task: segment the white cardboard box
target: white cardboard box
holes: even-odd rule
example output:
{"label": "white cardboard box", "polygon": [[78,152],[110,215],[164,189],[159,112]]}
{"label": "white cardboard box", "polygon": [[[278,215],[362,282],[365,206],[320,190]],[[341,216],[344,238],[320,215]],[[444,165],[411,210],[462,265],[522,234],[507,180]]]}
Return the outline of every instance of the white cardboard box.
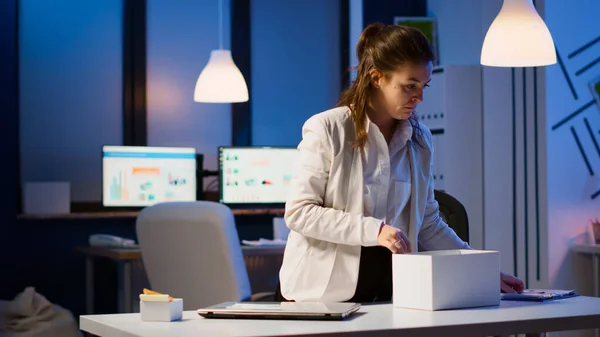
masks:
{"label": "white cardboard box", "polygon": [[23,214],[66,214],[70,213],[70,182],[27,182],[24,184],[23,203]]}
{"label": "white cardboard box", "polygon": [[168,322],[180,320],[182,318],[183,308],[183,300],[180,298],[174,298],[172,302],[158,302],[140,301],[140,312],[142,321]]}
{"label": "white cardboard box", "polygon": [[396,307],[427,310],[440,310],[499,305],[500,301],[500,257],[498,251],[468,250],[448,250],[444,251],[419,252],[407,254],[393,254],[393,305]]}

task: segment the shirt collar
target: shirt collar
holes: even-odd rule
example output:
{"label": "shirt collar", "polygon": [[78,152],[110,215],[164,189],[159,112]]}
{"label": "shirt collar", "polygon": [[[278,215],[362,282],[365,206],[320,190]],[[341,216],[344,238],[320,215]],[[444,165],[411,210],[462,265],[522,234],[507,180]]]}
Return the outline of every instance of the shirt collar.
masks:
{"label": "shirt collar", "polygon": [[[411,122],[408,120],[399,120],[398,125],[392,137],[391,141],[395,147],[400,149],[404,147],[408,141],[412,138],[413,132],[413,128]],[[367,114],[366,130],[368,134],[372,123],[370,119]],[[377,125],[372,125],[375,127]]]}
{"label": "shirt collar", "polygon": [[412,125],[409,120],[400,120],[398,124],[397,128],[392,138],[392,143],[393,141],[398,148],[403,148],[406,144],[412,137],[413,133],[413,129]]}

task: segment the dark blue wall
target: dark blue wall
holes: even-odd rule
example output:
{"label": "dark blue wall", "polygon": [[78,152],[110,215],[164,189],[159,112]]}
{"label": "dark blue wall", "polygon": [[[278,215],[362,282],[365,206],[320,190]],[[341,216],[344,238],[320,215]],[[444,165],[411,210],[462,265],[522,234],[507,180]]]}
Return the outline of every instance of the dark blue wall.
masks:
{"label": "dark blue wall", "polygon": [[[75,315],[84,314],[85,272],[84,258],[75,252],[75,246],[87,244],[88,236],[95,233],[107,233],[135,239],[134,219],[58,220],[17,220],[19,193],[19,114],[17,26],[18,0],[0,0],[0,123],[4,130],[0,135],[0,141],[3,159],[2,166],[2,193],[0,193],[0,299],[11,299],[27,286],[33,286],[51,301],[72,310]],[[97,266],[96,304],[99,312],[115,312],[117,307],[116,298],[116,268],[111,262],[100,262]],[[251,240],[271,236],[270,216],[258,216],[254,217],[236,217],[240,238]],[[267,83],[252,84],[270,87],[277,84],[267,79]],[[298,134],[293,134],[289,137],[297,138]],[[398,15],[408,15],[399,11]],[[303,66],[295,63],[294,67]]]}
{"label": "dark blue wall", "polygon": [[[27,286],[33,286],[52,301],[65,306],[77,312],[83,312],[84,276],[84,263],[82,258],[74,253],[74,246],[85,243],[89,234],[99,231],[106,231],[128,236],[132,234],[133,227],[130,221],[94,222],[80,221],[17,221],[19,205],[19,135],[19,104],[17,26],[18,9],[17,0],[0,1],[0,81],[0,123],[3,127],[3,131],[0,135],[3,163],[2,175],[7,178],[3,179],[0,200],[0,299],[11,299]],[[101,300],[109,297],[102,294],[109,294],[117,288],[108,282],[107,287],[99,292],[99,308],[110,309],[113,305]],[[104,268],[105,272],[105,279],[115,279],[114,268]]]}
{"label": "dark blue wall", "polygon": [[[85,262],[83,257],[75,252],[75,247],[86,244],[89,236],[96,233],[107,233],[135,239],[134,219],[18,220],[17,215],[19,211],[19,135],[18,34],[18,0],[0,1],[0,112],[0,123],[4,130],[0,135],[3,163],[2,175],[9,178],[2,180],[2,193],[0,193],[0,300],[10,300],[28,286],[32,286],[51,301],[72,310],[76,315],[83,314],[85,307]],[[116,296],[117,280],[116,268],[114,264],[100,259],[97,264],[96,308],[101,312],[115,312],[117,308]],[[238,218],[240,237],[247,239],[256,239],[269,236],[270,231],[270,217],[253,217],[251,218]]]}
{"label": "dark blue wall", "polygon": [[427,0],[363,0],[363,24],[366,25],[376,22],[380,22],[384,24],[393,24],[393,18],[397,16],[427,16]]}
{"label": "dark blue wall", "polygon": [[[251,0],[251,40],[252,88],[250,99],[252,110],[252,121],[251,125],[252,145],[259,146],[297,146],[301,139],[301,129],[303,124],[310,116],[334,107],[340,92],[341,72],[339,48],[340,44],[340,0],[312,0],[292,1],[270,0]],[[309,17],[311,24],[298,24]]]}
{"label": "dark blue wall", "polygon": [[3,272],[0,277],[0,297],[6,297],[8,290],[6,286],[8,280],[13,278],[14,265],[16,265],[15,254],[11,251],[12,245],[18,245],[22,239],[17,234],[15,217],[18,205],[16,201],[18,173],[18,94],[17,71],[18,67],[17,42],[17,9],[16,0],[8,0],[0,2],[0,105],[1,109],[0,120],[3,130],[0,134],[0,140],[4,165],[2,171],[3,176],[9,178],[2,181],[2,187],[3,193],[0,193],[0,268]]}

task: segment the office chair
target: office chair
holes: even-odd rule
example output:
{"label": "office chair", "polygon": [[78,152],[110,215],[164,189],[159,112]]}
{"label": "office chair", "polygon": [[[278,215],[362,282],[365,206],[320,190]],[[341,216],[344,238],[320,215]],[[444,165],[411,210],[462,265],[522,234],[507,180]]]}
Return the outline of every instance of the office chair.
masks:
{"label": "office chair", "polygon": [[462,240],[468,243],[469,241],[469,228],[467,212],[463,205],[454,197],[444,192],[438,190],[434,190],[435,198],[439,205],[440,215],[445,222],[451,227]]}
{"label": "office chair", "polygon": [[226,301],[248,301],[259,300],[273,294],[265,293],[252,296],[250,284],[232,211],[226,206],[215,202],[205,201],[195,202],[170,202],[157,204],[143,209],[139,214],[136,221],[136,229],[143,262],[147,273],[151,288],[156,291],[183,298],[184,310],[192,310]]}

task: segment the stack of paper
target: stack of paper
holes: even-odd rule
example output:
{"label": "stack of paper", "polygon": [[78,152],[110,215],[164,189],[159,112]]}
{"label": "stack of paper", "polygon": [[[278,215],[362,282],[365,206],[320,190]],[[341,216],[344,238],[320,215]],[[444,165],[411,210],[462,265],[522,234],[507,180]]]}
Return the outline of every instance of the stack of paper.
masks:
{"label": "stack of paper", "polygon": [[257,241],[242,240],[242,243],[246,245],[259,246],[285,246],[287,241],[285,240],[277,239],[273,240],[261,238]]}
{"label": "stack of paper", "polygon": [[526,301],[546,301],[566,298],[578,296],[575,290],[563,290],[541,289],[525,289],[521,294],[517,294],[501,293],[501,300]]}

